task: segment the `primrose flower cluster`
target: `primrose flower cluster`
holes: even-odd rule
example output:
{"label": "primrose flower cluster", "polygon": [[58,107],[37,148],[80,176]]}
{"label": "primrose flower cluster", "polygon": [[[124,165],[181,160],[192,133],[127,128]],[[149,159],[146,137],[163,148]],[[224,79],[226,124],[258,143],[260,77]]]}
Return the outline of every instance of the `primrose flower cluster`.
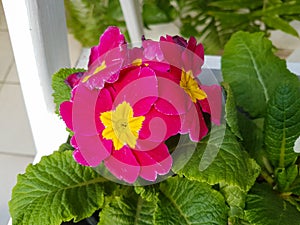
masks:
{"label": "primrose flower cluster", "polygon": [[208,132],[209,123],[205,118],[204,114],[215,124],[220,124],[221,106],[221,89],[219,85],[202,85],[197,77],[200,73],[204,60],[203,46],[197,43],[193,37],[187,41],[181,37],[175,36],[160,37],[160,41],[147,40],[143,38],[141,47],[130,48],[126,42],[124,36],[117,27],[109,27],[100,38],[99,46],[92,47],[87,72],[72,74],[66,79],[66,83],[72,88],[71,99],[61,104],[60,113],[67,126],[74,133],[70,142],[75,149],[73,155],[76,161],[82,165],[96,167],[102,163],[115,177],[128,183],[134,183],[139,177],[148,181],[155,181],[158,175],[165,175],[170,172],[173,162],[172,156],[165,142],[171,137],[178,135],[187,134],[192,142],[199,142]]}

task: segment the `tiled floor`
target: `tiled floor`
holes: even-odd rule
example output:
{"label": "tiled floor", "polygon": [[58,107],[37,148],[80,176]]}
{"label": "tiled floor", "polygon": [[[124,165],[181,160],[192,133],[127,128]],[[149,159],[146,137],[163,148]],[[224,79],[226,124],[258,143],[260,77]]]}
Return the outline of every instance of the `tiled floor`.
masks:
{"label": "tiled floor", "polygon": [[[23,173],[27,165],[33,161],[35,154],[35,148],[28,120],[24,103],[17,71],[15,64],[9,36],[3,12],[2,5],[0,5],[0,225],[6,225],[9,219],[8,204],[7,204],[10,198],[12,188],[16,182],[18,173]],[[79,43],[73,39],[70,34],[69,39],[71,63],[74,66],[78,58],[81,51],[81,47]]]}
{"label": "tiled floor", "polygon": [[[35,154],[35,148],[31,133],[30,127],[28,121],[22,94],[10,42],[9,36],[5,22],[2,6],[0,4],[0,225],[6,225],[8,221],[9,217],[7,202],[9,202],[11,190],[15,183],[17,178],[17,173],[23,173],[28,163],[32,162]],[[283,34],[282,32],[275,32],[272,36],[273,42],[278,44],[285,43],[283,47],[294,50],[292,54],[288,57],[288,61],[296,62],[300,62],[300,40]],[[162,32],[164,33],[175,34],[174,29],[168,25],[162,25],[155,28],[155,30],[145,32],[146,37],[157,39]],[[71,60],[71,64],[74,65],[78,58],[81,50],[80,44],[69,35],[69,40]],[[295,27],[300,31],[300,23],[294,23]]]}

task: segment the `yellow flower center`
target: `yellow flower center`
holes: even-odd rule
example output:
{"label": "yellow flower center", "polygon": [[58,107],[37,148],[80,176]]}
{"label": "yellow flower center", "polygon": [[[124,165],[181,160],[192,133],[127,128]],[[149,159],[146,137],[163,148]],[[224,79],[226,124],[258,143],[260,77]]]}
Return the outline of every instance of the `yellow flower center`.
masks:
{"label": "yellow flower center", "polygon": [[199,88],[199,86],[197,82],[193,77],[192,71],[190,70],[186,72],[183,69],[182,71],[180,85],[184,90],[190,97],[193,102],[196,103],[198,99],[199,100],[202,100],[206,98],[207,96],[205,92]]}
{"label": "yellow flower center", "polygon": [[129,103],[124,101],[117,106],[115,110],[110,111],[101,113],[100,118],[101,121],[105,127],[102,133],[103,137],[108,140],[112,140],[115,150],[120,150],[124,145],[128,145],[131,148],[135,148],[138,137],[139,132],[142,127],[142,124],[145,119],[144,116],[133,117],[133,110]]}
{"label": "yellow flower center", "polygon": [[150,65],[147,63],[143,63],[142,59],[140,58],[136,58],[136,59],[132,61],[132,65],[135,66],[141,66],[142,65],[146,66]]}
{"label": "yellow flower center", "polygon": [[132,64],[134,66],[141,66],[142,64],[142,59],[140,58],[138,58],[134,60],[133,59]]}

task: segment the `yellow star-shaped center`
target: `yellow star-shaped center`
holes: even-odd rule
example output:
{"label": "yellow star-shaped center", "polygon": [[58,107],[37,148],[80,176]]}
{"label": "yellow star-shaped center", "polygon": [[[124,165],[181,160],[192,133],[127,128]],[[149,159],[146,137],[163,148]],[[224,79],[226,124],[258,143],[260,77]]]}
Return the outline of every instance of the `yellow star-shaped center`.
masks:
{"label": "yellow star-shaped center", "polygon": [[187,71],[187,72],[183,70],[182,71],[180,83],[181,88],[183,88],[186,93],[190,96],[191,100],[195,103],[198,101],[196,100],[202,100],[206,98],[207,98],[207,96],[205,92],[201,89],[200,88],[197,82],[194,78],[191,70]]}
{"label": "yellow star-shaped center", "polygon": [[105,127],[102,133],[103,137],[108,140],[112,140],[115,150],[121,149],[124,145],[128,145],[131,148],[135,148],[136,144],[139,134],[139,132],[142,127],[143,122],[146,118],[143,116],[133,117],[133,110],[129,103],[124,101],[117,106],[115,110],[110,111],[101,113],[100,118],[101,121]]}

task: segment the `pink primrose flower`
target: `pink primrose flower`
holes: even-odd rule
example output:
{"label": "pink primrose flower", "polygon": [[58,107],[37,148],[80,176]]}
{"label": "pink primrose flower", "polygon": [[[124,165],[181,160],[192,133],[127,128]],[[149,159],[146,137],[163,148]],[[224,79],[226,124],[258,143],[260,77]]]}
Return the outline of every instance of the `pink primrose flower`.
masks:
{"label": "pink primrose flower", "polygon": [[[73,155],[76,161],[83,165],[96,167],[103,162],[106,168],[117,178],[133,184],[140,177],[149,181],[155,181],[158,175],[164,175],[170,172],[173,161],[165,141],[176,134],[184,134],[189,133],[191,140],[198,141],[207,134],[208,129],[201,111],[211,113],[208,100],[208,95],[218,92],[219,88],[201,87],[193,75],[193,71],[200,71],[203,63],[203,48],[192,39],[187,42],[181,38],[172,38],[168,35],[166,39],[157,42],[150,40],[143,40],[143,47],[129,49],[126,44],[125,39],[117,27],[109,27],[100,38],[99,46],[92,47],[88,70],[83,74],[73,74],[65,80],[72,89],[72,93],[70,101],[63,102],[60,107],[60,113],[68,128],[74,132],[71,143],[75,148]],[[197,55],[191,57],[189,51]],[[174,55],[169,55],[169,49]],[[171,44],[173,48],[165,44]]]}

